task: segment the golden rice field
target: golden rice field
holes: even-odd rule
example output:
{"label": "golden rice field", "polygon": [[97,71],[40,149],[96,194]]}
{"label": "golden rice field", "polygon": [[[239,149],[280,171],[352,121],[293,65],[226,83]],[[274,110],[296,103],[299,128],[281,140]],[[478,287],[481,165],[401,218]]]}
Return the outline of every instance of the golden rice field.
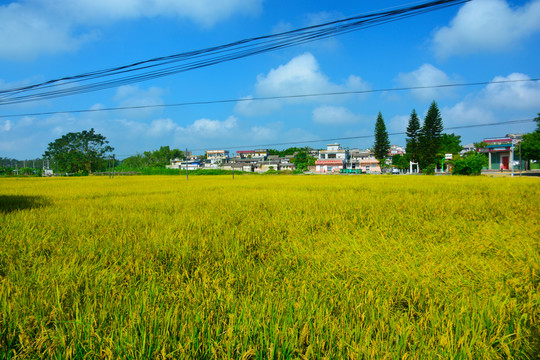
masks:
{"label": "golden rice field", "polygon": [[0,359],[162,358],[233,359],[536,359],[540,350],[540,179],[518,178],[399,176],[263,176],[211,177],[141,176],[137,177],[37,178],[0,178]]}

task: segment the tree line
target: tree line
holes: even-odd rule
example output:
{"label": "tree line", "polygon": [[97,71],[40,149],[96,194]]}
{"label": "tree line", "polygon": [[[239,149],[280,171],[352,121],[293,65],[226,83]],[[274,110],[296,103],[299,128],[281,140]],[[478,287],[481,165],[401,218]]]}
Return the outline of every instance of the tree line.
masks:
{"label": "tree line", "polygon": [[[148,151],[127,158],[122,161],[111,161],[114,149],[103,135],[99,134],[92,130],[66,134],[50,143],[44,153],[43,158],[23,161],[14,159],[0,158],[0,175],[11,175],[16,168],[20,174],[35,174],[37,169],[41,169],[46,161],[51,168],[57,172],[87,174],[97,171],[103,171],[113,164],[120,165],[127,169],[162,168],[169,164],[171,159],[185,158],[185,152],[162,145],[158,150]],[[462,150],[460,135],[443,133],[443,122],[437,103],[432,101],[422,124],[415,109],[411,112],[406,131],[406,154],[392,156],[392,165],[401,169],[408,169],[411,161],[419,164],[424,173],[433,172],[435,168],[444,158],[444,154],[450,153],[456,155]],[[375,122],[375,133],[374,154],[383,167],[387,166],[386,162],[390,148],[390,142],[382,114],[380,111]],[[453,156],[454,173],[469,174],[478,174],[487,161],[486,156],[474,151],[462,157]],[[310,154],[313,149],[309,147],[292,147],[284,150],[268,149],[269,155],[278,155],[282,157],[289,155],[295,155],[291,160],[298,170],[306,170],[316,162]],[[534,120],[538,125],[533,132],[524,135],[521,144],[521,154],[523,159],[540,161],[540,112]],[[485,147],[485,143],[474,143],[476,149]]]}
{"label": "tree line", "polygon": [[[392,158],[392,165],[401,169],[409,169],[410,162],[417,163],[424,173],[433,173],[436,168],[443,160],[446,154],[451,154],[456,155],[462,150],[461,139],[459,135],[443,133],[444,128],[441,114],[437,104],[434,100],[430,106],[422,124],[415,109],[412,110],[408,123],[406,131],[406,146],[404,155],[394,155]],[[382,167],[386,166],[386,160],[391,147],[386,128],[381,112],[379,112],[375,126],[375,137],[374,152],[375,156],[379,161]],[[463,159],[457,158],[453,160],[454,164],[454,168],[462,169],[466,163],[464,172],[479,174],[483,166],[488,162],[484,155],[474,152],[469,154]]]}

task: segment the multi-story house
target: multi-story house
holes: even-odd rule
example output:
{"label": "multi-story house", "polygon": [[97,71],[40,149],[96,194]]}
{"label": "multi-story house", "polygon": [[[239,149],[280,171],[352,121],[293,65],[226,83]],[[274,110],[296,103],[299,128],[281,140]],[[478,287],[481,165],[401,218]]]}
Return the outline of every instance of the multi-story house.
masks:
{"label": "multi-story house", "polygon": [[348,152],[346,149],[342,149],[339,143],[335,143],[331,144],[327,144],[327,149],[319,151],[318,159],[315,161],[316,173],[328,173],[339,172],[340,170],[345,168],[348,157]]}
{"label": "multi-story house", "polygon": [[348,167],[352,169],[361,169],[363,173],[376,173],[381,172],[379,161],[375,158],[374,153],[371,149],[362,150],[358,149],[354,149],[350,151],[350,158]]}
{"label": "multi-story house", "polygon": [[227,150],[209,150],[205,153],[208,161],[209,159],[211,164],[217,164],[221,163],[225,161],[229,158],[229,151]]}

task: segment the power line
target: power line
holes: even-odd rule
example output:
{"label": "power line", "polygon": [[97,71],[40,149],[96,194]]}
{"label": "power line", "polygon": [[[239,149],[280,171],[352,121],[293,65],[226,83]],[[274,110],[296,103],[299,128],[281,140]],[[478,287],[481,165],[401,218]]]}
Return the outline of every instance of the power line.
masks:
{"label": "power line", "polygon": [[[291,142],[273,143],[249,145],[225,146],[216,146],[211,148],[228,149],[258,148],[266,148],[276,146],[296,145],[303,144],[319,143],[324,142],[337,141],[352,140],[372,138],[376,135],[371,134],[369,135],[365,135],[345,137],[331,138],[311,140],[295,141]],[[535,121],[532,117],[527,119],[512,120],[479,124],[464,125],[444,128],[445,131],[481,127],[493,126],[511,124],[515,124],[526,123]],[[401,135],[405,135],[407,132],[395,132],[387,134],[390,136]],[[209,148],[199,148],[197,149],[191,149],[191,151],[205,151]],[[123,155],[124,158],[139,155],[137,154],[133,154],[131,155]]]}
{"label": "power line", "polygon": [[255,55],[278,50],[385,24],[468,2],[470,0],[437,0],[421,4],[356,16],[275,34],[249,38],[213,47],[145,60],[130,64],[50,80],[40,83],[8,89],[0,90],[0,105],[7,105],[54,98],[91,92],[140,82],[206,67]]}
{"label": "power line", "polygon": [[277,96],[247,98],[225,99],[176,103],[133,106],[115,107],[96,109],[83,109],[42,112],[14,114],[0,115],[0,118],[18,117],[25,116],[35,116],[50,115],[62,113],[85,113],[111,111],[155,108],[176,107],[186,106],[205,105],[238,102],[259,101],[285,99],[292,98],[302,98],[326,96],[334,96],[385,92],[415,90],[472,86],[478,86],[482,85],[512,83],[540,81],[540,78],[534,78],[532,79],[504,80],[464,83],[444,84],[425,86],[404,87],[396,88],[387,88],[364,90],[356,90],[335,92],[304,94],[300,94]]}

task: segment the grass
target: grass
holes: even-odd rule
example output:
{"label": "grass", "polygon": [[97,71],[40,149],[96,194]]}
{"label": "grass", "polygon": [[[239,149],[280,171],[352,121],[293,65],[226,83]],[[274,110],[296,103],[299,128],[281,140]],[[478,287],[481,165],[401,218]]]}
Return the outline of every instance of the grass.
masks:
{"label": "grass", "polygon": [[135,177],[37,178],[0,178],[0,358],[216,358],[270,359],[335,358],[363,359],[434,358],[481,359],[533,358],[539,353],[540,221],[540,181],[529,178],[390,176],[237,176],[194,177],[142,176]]}

